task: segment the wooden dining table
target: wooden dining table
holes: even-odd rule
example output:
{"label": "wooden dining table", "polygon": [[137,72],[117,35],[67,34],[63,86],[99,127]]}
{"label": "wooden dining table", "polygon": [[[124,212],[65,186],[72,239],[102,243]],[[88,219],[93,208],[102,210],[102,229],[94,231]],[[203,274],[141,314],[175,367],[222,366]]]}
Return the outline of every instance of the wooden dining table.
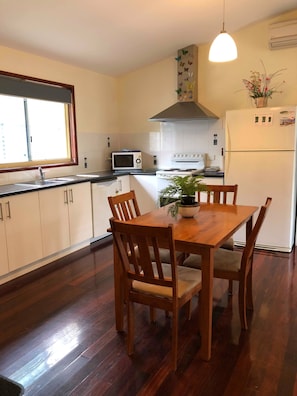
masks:
{"label": "wooden dining table", "polygon": [[[199,350],[199,355],[202,360],[208,361],[211,357],[212,327],[213,287],[213,276],[214,252],[241,227],[246,225],[246,236],[248,236],[252,230],[253,214],[257,211],[258,207],[252,206],[234,205],[206,203],[201,203],[199,212],[194,218],[183,218],[179,215],[175,218],[169,214],[167,205],[130,220],[128,222],[134,224],[150,226],[168,226],[168,224],[174,224],[174,237],[176,250],[181,252],[198,254],[202,256],[202,281],[201,300],[199,300],[201,311],[201,321],[200,326],[201,346]],[[119,332],[124,330],[124,302],[122,278],[123,274],[116,247],[114,245],[114,275],[116,328]]]}

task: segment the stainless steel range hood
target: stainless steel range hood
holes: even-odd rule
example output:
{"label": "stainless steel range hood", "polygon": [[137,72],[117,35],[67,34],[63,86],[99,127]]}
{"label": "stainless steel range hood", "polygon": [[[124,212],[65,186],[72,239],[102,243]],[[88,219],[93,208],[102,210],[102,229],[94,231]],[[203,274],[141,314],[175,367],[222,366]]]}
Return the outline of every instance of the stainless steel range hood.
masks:
{"label": "stainless steel range hood", "polygon": [[150,118],[149,121],[167,122],[191,120],[218,119],[218,117],[212,112],[197,102],[197,88],[198,80],[197,76],[198,62],[198,49],[196,45],[192,45],[179,50],[176,60],[178,65],[177,72],[178,72],[177,79],[177,88],[178,102]]}

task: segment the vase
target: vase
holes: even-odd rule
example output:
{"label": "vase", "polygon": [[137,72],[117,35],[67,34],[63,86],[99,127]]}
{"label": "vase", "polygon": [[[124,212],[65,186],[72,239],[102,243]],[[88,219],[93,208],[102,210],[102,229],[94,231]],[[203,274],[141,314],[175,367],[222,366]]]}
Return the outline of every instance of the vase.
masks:
{"label": "vase", "polygon": [[267,107],[267,103],[268,97],[266,96],[262,97],[258,97],[254,98],[256,107],[258,108]]}
{"label": "vase", "polygon": [[195,204],[189,205],[182,205],[180,204],[178,208],[178,212],[182,217],[187,218],[192,218],[197,214],[200,209],[200,204],[197,202],[193,203]]}
{"label": "vase", "polygon": [[196,203],[195,200],[196,199],[195,195],[184,195],[184,193],[181,197],[181,205],[194,205]]}

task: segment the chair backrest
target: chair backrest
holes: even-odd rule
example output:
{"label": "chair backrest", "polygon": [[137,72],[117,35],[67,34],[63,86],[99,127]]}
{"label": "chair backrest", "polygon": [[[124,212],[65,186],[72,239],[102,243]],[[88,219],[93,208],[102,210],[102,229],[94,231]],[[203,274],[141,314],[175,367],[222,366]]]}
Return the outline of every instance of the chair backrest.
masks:
{"label": "chair backrest", "polygon": [[207,185],[207,191],[203,192],[198,192],[198,201],[201,202],[202,200],[203,195],[206,195],[206,202],[209,203],[213,202],[214,203],[221,203],[225,204],[227,203],[236,204],[238,185],[236,184],[234,185]]}
{"label": "chair backrest", "polygon": [[[177,295],[176,265],[176,258],[173,231],[173,226],[171,225],[164,227],[155,227],[131,224],[114,219],[110,219],[111,227],[122,265],[124,273],[128,282],[136,281],[144,283],[150,286],[154,285],[158,287],[173,288],[171,295],[175,298]],[[159,252],[161,247],[169,249],[171,261],[171,276],[168,277],[168,273],[164,274]],[[150,251],[152,248],[154,252],[153,256]],[[126,284],[126,289],[130,286]]]}
{"label": "chair backrest", "polygon": [[241,267],[242,275],[246,274],[249,270],[252,264],[254,248],[255,248],[256,241],[261,228],[272,200],[269,196],[266,200],[265,205],[261,206],[256,222],[246,242],[246,245],[243,251],[243,253],[241,263]]}
{"label": "chair backrest", "polygon": [[108,199],[110,207],[112,212],[112,216],[117,220],[126,221],[141,215],[134,190],[132,190],[129,192],[114,196],[109,196]]}

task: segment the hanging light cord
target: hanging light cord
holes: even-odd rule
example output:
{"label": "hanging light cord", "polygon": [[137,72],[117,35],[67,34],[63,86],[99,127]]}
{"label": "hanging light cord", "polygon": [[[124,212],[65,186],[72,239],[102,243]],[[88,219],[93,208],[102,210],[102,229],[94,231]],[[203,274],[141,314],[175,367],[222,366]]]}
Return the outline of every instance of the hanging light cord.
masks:
{"label": "hanging light cord", "polygon": [[223,0],[223,24],[221,33],[225,33],[225,0]]}
{"label": "hanging light cord", "polygon": [[232,37],[225,31],[225,0],[222,0],[223,6],[223,20],[222,29],[220,33],[213,41],[210,48],[209,53],[209,57],[208,59],[212,62],[228,62],[237,58],[237,49],[236,44]]}

